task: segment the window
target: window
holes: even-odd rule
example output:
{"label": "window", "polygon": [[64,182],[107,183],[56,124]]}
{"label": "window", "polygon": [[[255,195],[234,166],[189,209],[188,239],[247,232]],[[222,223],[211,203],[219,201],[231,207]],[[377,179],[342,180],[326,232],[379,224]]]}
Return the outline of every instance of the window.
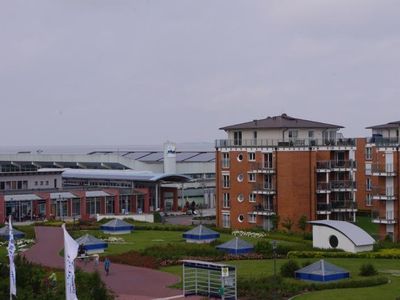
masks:
{"label": "window", "polygon": [[256,180],[256,174],[254,173],[249,173],[248,176],[248,181],[251,182],[255,182]]}
{"label": "window", "polygon": [[273,167],[273,157],[272,153],[265,153],[264,156],[264,167],[268,169],[274,168]]}
{"label": "window", "polygon": [[239,182],[243,182],[244,177],[243,174],[239,174],[237,177],[237,181]]}
{"label": "window", "polygon": [[244,216],[243,215],[240,215],[238,216],[238,220],[241,224],[244,220]]}
{"label": "window", "polygon": [[243,161],[243,155],[241,152],[239,155],[238,153],[237,159],[239,162]]}
{"label": "window", "polygon": [[248,160],[251,161],[255,161],[256,160],[256,156],[255,152],[249,152],[248,155]]}
{"label": "window", "polygon": [[40,181],[40,185],[43,186],[43,181]]}
{"label": "window", "polygon": [[372,206],[372,195],[368,193],[366,196],[366,206]]}
{"label": "window", "polygon": [[365,175],[372,175],[372,168],[371,163],[366,163],[365,166]]}
{"label": "window", "polygon": [[222,224],[224,228],[230,228],[230,214],[226,213],[225,212],[222,216],[222,223],[224,224]]}
{"label": "window", "polygon": [[230,194],[228,193],[223,193],[223,208],[230,208]]}
{"label": "window", "polygon": [[234,134],[234,145],[240,146],[241,144],[242,146],[242,132],[240,131],[235,131]]}
{"label": "window", "polygon": [[229,188],[230,186],[230,176],[228,175],[223,175],[223,188]]}
{"label": "window", "polygon": [[237,197],[238,202],[243,202],[244,200],[244,195],[241,193],[239,193]]}
{"label": "window", "polygon": [[230,167],[229,154],[230,153],[225,152],[223,153],[222,154],[222,168],[228,168]]}
{"label": "window", "polygon": [[46,181],[46,186],[48,186],[49,185],[49,181]]}
{"label": "window", "polygon": [[256,194],[252,193],[250,193],[249,196],[249,202],[256,202]]}
{"label": "window", "polygon": [[371,178],[367,178],[366,181],[366,189],[367,191],[371,191],[372,187],[372,182]]}
{"label": "window", "polygon": [[289,130],[288,135],[290,139],[296,139],[298,136],[298,131],[296,130]]}
{"label": "window", "polygon": [[308,137],[310,138],[314,138],[314,131],[310,130],[309,132],[308,130]]}
{"label": "window", "polygon": [[253,138],[256,142],[257,138],[257,131],[253,131]]}
{"label": "window", "polygon": [[254,214],[249,214],[248,217],[248,222],[251,223],[256,223],[256,215]]}
{"label": "window", "polygon": [[372,160],[372,148],[370,147],[366,147],[365,150],[365,159],[368,160]]}

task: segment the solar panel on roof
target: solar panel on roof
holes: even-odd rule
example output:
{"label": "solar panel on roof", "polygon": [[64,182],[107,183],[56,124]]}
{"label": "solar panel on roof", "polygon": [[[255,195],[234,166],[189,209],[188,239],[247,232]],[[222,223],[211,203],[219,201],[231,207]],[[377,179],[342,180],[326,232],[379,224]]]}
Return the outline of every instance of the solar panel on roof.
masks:
{"label": "solar panel on roof", "polygon": [[136,160],[140,158],[144,157],[151,154],[152,153],[147,151],[145,152],[131,152],[123,156],[130,159]]}
{"label": "solar panel on roof", "polygon": [[198,155],[191,158],[185,160],[185,162],[210,162],[215,160],[215,153],[213,152],[205,152],[207,153],[202,153]]}
{"label": "solar panel on roof", "polygon": [[143,157],[138,159],[138,160],[143,161],[149,162],[154,161],[158,161],[162,159],[163,157],[163,152],[155,152],[157,153],[152,153]]}
{"label": "solar panel on roof", "polygon": [[195,156],[201,153],[202,152],[178,152],[176,155],[176,160],[177,162],[182,161],[183,161],[190,158]]}

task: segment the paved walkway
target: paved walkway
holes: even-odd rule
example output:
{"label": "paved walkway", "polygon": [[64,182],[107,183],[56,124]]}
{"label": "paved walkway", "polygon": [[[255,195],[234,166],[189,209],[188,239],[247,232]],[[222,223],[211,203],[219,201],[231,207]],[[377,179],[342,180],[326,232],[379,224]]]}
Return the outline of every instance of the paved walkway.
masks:
{"label": "paved walkway", "polygon": [[[100,261],[98,268],[100,272],[102,279],[110,290],[114,292],[120,300],[145,300],[161,298],[178,299],[184,299],[178,295],[182,295],[181,291],[168,288],[167,287],[179,281],[178,276],[155,270],[119,264],[111,263],[109,276],[105,276],[103,265]],[[36,244],[30,249],[23,254],[29,261],[46,266],[63,269],[64,267],[64,259],[59,254],[63,247],[63,233],[61,228],[57,227],[35,227],[36,239]],[[82,261],[77,261],[77,266],[88,272],[96,270],[93,262],[88,262],[86,266]]]}

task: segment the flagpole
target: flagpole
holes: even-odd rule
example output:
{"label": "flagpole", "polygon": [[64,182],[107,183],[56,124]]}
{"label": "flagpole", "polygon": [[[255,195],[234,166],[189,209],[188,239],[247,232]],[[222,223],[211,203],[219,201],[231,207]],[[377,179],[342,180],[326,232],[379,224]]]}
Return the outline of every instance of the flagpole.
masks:
{"label": "flagpole", "polygon": [[10,295],[10,300],[14,299],[13,298],[12,295],[16,295],[16,276],[14,260],[15,247],[12,223],[12,217],[13,216],[9,215],[9,222],[8,226],[9,232],[9,240],[7,249],[8,251],[9,261],[9,265]]}

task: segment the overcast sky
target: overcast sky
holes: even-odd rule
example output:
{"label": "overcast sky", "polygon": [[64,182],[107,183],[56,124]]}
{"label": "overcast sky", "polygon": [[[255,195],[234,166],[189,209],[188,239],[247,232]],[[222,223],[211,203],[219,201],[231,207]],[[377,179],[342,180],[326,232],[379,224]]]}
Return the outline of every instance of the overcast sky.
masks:
{"label": "overcast sky", "polygon": [[400,1],[338,0],[270,0],[196,0],[157,0],[59,0],[11,1],[1,0],[0,5],[0,61],[1,145],[110,145],[159,144],[167,140],[182,142],[212,141],[225,136],[219,127],[285,113],[297,117],[343,125],[345,136],[365,136],[368,132],[363,127],[400,120]]}

